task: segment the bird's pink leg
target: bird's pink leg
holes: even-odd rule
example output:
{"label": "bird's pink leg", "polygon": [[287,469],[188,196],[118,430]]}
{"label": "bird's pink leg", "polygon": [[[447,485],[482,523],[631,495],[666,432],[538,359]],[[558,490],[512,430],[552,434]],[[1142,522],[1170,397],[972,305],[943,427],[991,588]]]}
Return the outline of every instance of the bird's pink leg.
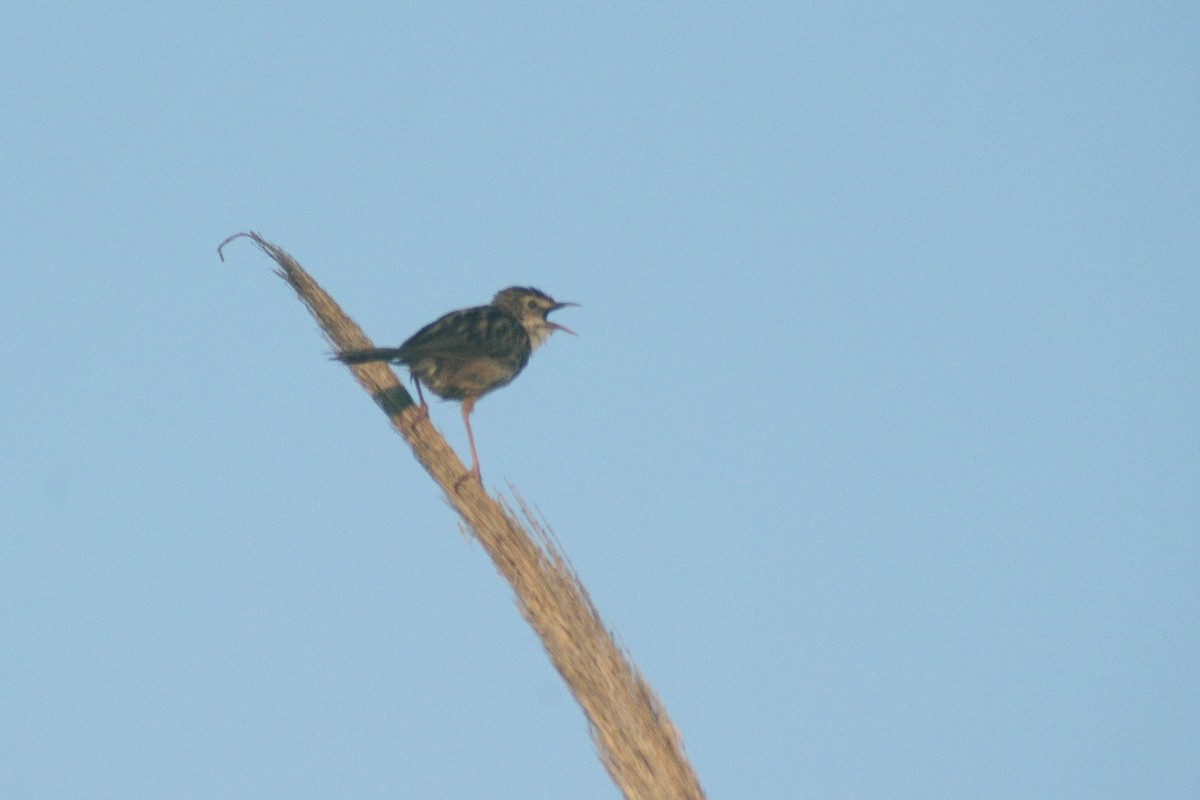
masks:
{"label": "bird's pink leg", "polygon": [[419,404],[420,408],[424,411],[426,416],[428,415],[428,405],[424,399],[421,387],[421,384],[419,380],[414,380],[414,382],[418,396]]}
{"label": "bird's pink leg", "polygon": [[473,434],[469,419],[475,403],[475,398],[469,397],[463,401],[461,409],[463,419],[466,430],[470,450],[472,459],[472,466],[469,472],[459,479],[458,484],[468,479],[473,478],[481,483],[481,475],[479,463],[473,438]]}
{"label": "bird's pink leg", "polygon": [[409,428],[410,432],[415,431],[415,425],[422,420],[429,420],[430,417],[429,408],[423,396],[421,385],[419,380],[414,379],[414,385],[415,385],[419,401],[416,407],[416,413],[409,424]]}

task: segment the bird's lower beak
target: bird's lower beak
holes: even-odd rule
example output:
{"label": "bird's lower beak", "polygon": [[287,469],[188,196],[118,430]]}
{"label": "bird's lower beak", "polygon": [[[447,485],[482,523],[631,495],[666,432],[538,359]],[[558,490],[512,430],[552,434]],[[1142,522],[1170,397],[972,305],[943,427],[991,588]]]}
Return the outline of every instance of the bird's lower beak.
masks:
{"label": "bird's lower beak", "polygon": [[[565,307],[580,307],[580,304],[573,302],[561,302],[556,304],[546,312],[547,314]],[[558,323],[547,320],[547,323],[553,328],[572,335],[577,335],[574,331]]]}

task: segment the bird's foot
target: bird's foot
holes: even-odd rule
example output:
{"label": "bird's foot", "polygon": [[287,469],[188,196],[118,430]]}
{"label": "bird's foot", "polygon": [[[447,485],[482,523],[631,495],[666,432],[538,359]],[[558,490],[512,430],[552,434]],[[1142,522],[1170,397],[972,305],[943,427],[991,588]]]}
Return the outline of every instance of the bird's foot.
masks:
{"label": "bird's foot", "polygon": [[417,425],[423,421],[428,421],[430,418],[429,406],[423,403],[419,405],[414,405],[415,411],[411,413],[406,413],[403,422],[406,431],[410,434],[414,433]]}
{"label": "bird's foot", "polygon": [[481,474],[478,466],[476,466],[464,473],[455,481],[454,490],[456,493],[460,492],[463,485],[469,482],[474,481],[482,486]]}

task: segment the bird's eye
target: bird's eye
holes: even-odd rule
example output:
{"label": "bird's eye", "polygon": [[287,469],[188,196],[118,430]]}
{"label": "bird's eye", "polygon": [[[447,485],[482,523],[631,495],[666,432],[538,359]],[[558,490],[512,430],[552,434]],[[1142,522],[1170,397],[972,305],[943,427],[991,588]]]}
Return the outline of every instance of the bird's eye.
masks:
{"label": "bird's eye", "polygon": [[536,299],[531,297],[527,299],[527,307],[532,310],[537,310],[538,306]]}

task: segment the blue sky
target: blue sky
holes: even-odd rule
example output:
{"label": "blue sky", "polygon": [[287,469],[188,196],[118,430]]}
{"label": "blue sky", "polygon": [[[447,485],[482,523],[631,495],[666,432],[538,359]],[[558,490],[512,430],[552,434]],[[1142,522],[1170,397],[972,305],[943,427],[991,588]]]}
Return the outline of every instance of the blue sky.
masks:
{"label": "blue sky", "polygon": [[[518,283],[583,305],[558,314],[580,337],[555,336],[514,384],[480,402],[473,421],[486,483],[503,492],[510,480],[554,529],[602,613],[663,699],[712,798],[1195,797],[1200,787],[1200,539],[1200,269],[1200,14],[1194,6],[729,4],[579,7],[378,4],[300,9],[291,4],[61,5],[9,9],[0,39],[0,243],[8,385],[0,401],[0,783],[16,798],[615,797],[574,706],[481,550],[458,535],[454,516],[260,253],[244,242],[214,253],[228,234],[252,228],[295,255],[380,345],[396,344],[436,316]],[[466,445],[455,405],[443,402],[432,415],[461,454]]]}

